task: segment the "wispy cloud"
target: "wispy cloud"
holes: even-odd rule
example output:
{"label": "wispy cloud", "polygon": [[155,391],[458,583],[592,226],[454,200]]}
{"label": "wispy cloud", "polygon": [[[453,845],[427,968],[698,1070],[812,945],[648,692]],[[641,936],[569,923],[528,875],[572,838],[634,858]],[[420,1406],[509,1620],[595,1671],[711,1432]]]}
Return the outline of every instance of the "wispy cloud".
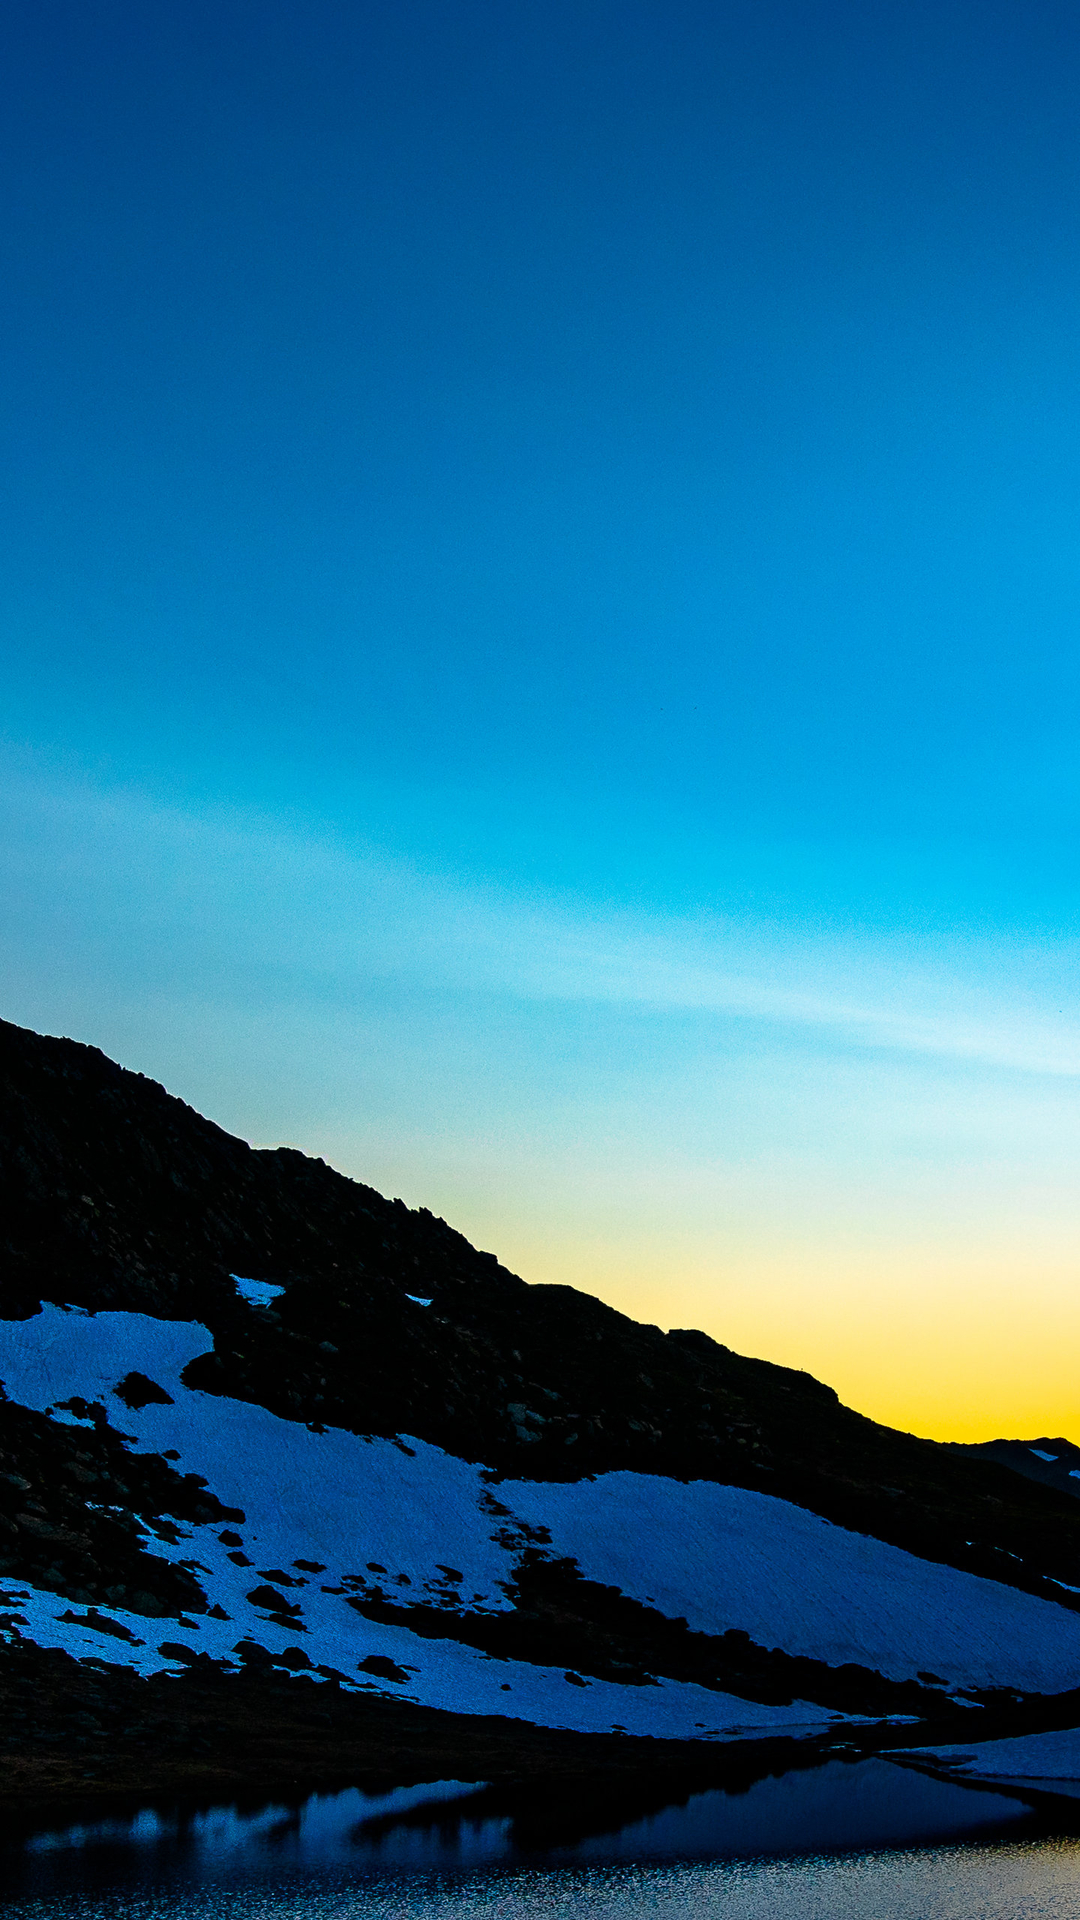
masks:
{"label": "wispy cloud", "polygon": [[455,993],[495,995],[519,1001],[590,1003],[772,1025],[820,1044],[893,1050],[1059,1077],[1080,1076],[1080,1021],[1072,1015],[1079,958],[1071,943],[1030,954],[1014,946],[953,942],[929,959],[913,941],[720,917],[674,920],[593,907],[574,899],[519,895],[419,869],[376,848],[348,843],[332,833],[214,809],[183,811],[130,792],[105,793],[8,766],[3,783],[6,890],[9,903],[8,951],[47,946],[64,927],[68,963],[100,966],[159,991],[214,983],[218,995],[348,999],[371,982],[390,981]]}
{"label": "wispy cloud", "polygon": [[[596,925],[576,920],[564,907],[554,907],[527,920],[515,919],[513,947],[520,989],[546,995],[707,1012],[818,1032],[852,1044],[976,1061],[1042,1074],[1080,1075],[1080,1024],[1032,1002],[1046,984],[1040,967],[1025,981],[1022,956],[1012,951],[954,947],[935,969],[919,962],[895,941],[820,934],[811,939],[778,927],[698,921]],[[1075,954],[1057,955],[1060,975],[1075,971]]]}

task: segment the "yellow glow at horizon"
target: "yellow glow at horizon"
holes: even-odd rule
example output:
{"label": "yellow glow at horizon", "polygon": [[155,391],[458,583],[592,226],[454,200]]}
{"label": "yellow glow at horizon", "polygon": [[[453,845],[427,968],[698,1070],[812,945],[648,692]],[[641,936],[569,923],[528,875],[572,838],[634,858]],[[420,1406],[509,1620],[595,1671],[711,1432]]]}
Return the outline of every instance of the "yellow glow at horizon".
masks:
{"label": "yellow glow at horizon", "polygon": [[734,1351],[811,1373],[837,1391],[844,1404],[877,1421],[927,1438],[970,1442],[997,1438],[1064,1437],[1080,1443],[1080,1290],[1075,1259],[1028,1265],[1017,1255],[853,1252],[827,1260],[786,1257],[726,1259],[721,1269],[703,1261],[699,1247],[613,1258],[609,1248],[588,1260],[569,1248],[563,1258],[549,1245],[528,1260],[525,1246],[517,1269],[527,1278],[560,1281],[595,1294],[629,1317],[663,1326],[695,1326]]}

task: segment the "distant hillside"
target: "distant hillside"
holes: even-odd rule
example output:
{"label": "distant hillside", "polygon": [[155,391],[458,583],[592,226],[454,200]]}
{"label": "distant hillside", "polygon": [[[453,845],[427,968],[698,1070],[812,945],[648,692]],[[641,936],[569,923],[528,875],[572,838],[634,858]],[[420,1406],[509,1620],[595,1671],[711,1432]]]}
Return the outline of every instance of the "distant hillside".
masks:
{"label": "distant hillside", "polygon": [[1080,1448],[1064,1438],[1043,1437],[1028,1441],[1003,1439],[969,1445],[956,1444],[956,1451],[969,1457],[992,1460],[1027,1478],[1080,1501]]}

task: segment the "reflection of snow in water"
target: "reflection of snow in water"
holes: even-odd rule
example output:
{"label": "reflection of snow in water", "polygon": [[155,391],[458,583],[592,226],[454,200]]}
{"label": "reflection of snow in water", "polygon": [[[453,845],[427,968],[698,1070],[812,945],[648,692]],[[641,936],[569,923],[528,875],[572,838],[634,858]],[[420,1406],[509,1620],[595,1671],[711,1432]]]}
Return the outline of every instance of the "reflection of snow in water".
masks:
{"label": "reflection of snow in water", "polygon": [[[247,1814],[226,1806],[180,1818],[145,1811],[130,1822],[111,1820],[41,1834],[28,1844],[29,1867],[81,1857],[88,1878],[125,1868],[141,1880],[158,1871],[204,1884],[236,1872],[270,1883],[284,1874],[347,1867],[362,1875],[513,1865],[525,1856],[538,1865],[590,1861],[625,1862],[717,1856],[746,1857],[863,1846],[885,1846],[1006,1826],[1026,1811],[1014,1800],[985,1795],[872,1760],[853,1765],[838,1763],[758,1781],[744,1792],[706,1791],[617,1827],[609,1801],[590,1835],[587,1797],[580,1794],[567,1814],[575,1828],[562,1839],[548,1827],[548,1811],[540,1801],[542,1847],[530,1841],[532,1806],[524,1802],[517,1813],[484,1811],[483,1788],[453,1781],[410,1787],[376,1798],[352,1790],[311,1798],[296,1809],[273,1803]],[[291,1920],[303,1920],[306,1905],[291,1909]]]}
{"label": "reflection of snow in water", "polygon": [[39,1832],[26,1841],[27,1853],[41,1854],[120,1843],[136,1849],[159,1848],[165,1842],[183,1839],[184,1851],[225,1861],[237,1855],[264,1851],[268,1843],[290,1836],[290,1850],[300,1857],[352,1851],[353,1835],[366,1823],[396,1820],[418,1807],[458,1806],[482,1789],[481,1784],[443,1781],[400,1788],[380,1796],[365,1795],[355,1788],[328,1795],[313,1795],[298,1808],[272,1802],[252,1812],[241,1812],[234,1804],[178,1816],[146,1808],[129,1820],[114,1818]]}

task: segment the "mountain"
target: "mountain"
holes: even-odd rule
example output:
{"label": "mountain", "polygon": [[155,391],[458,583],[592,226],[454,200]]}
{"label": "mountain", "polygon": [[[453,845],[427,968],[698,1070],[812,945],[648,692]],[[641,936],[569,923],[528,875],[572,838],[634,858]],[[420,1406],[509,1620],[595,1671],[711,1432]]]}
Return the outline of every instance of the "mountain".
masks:
{"label": "mountain", "polygon": [[1042,1438],[1027,1441],[1003,1439],[963,1446],[955,1442],[956,1450],[972,1458],[990,1459],[1010,1468],[1014,1472],[1076,1499],[1080,1499],[1080,1448],[1063,1438]]}
{"label": "mountain", "polygon": [[932,1738],[948,1740],[1080,1721],[1080,1511],[1070,1488],[1015,1472],[1011,1458],[919,1440],[865,1420],[809,1375],[738,1356],[701,1333],[644,1327],[570,1287],[527,1285],[426,1210],[413,1211],[291,1149],[254,1150],[94,1049],[0,1023],[0,1624],[9,1794],[48,1795],[146,1780],[149,1757],[200,1780],[283,1768],[405,1765],[498,1769],[610,1765],[614,1747],[653,1766],[717,1765],[703,1747],[747,1754]]}

